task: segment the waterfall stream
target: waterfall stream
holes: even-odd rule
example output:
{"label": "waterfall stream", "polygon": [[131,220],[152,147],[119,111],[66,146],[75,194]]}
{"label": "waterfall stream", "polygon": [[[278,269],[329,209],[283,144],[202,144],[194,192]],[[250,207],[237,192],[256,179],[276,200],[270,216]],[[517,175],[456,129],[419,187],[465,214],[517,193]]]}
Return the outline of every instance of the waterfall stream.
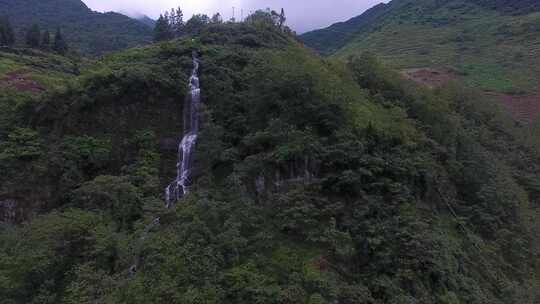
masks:
{"label": "waterfall stream", "polygon": [[[197,141],[199,126],[200,87],[199,82],[199,62],[195,50],[192,55],[193,65],[194,66],[189,80],[189,92],[184,102],[183,117],[184,128],[183,131],[183,136],[179,144],[178,152],[177,173],[176,179],[169,185],[165,188],[165,194],[166,208],[169,209],[186,194],[191,183],[191,177],[195,148]],[[138,246],[140,248],[148,235],[153,228],[160,224],[160,218],[156,217],[150,224],[146,225],[140,238]],[[141,257],[137,256],[133,264],[130,268],[130,273],[133,275],[137,270],[141,261]]]}
{"label": "waterfall stream", "polygon": [[195,52],[193,54],[193,63],[194,67],[189,82],[189,94],[184,105],[184,126],[183,137],[180,142],[178,152],[177,175],[176,179],[165,189],[166,207],[170,208],[173,204],[179,200],[188,192],[188,188],[191,182],[191,176],[195,147],[197,140],[199,125],[200,88],[198,75],[199,63]]}

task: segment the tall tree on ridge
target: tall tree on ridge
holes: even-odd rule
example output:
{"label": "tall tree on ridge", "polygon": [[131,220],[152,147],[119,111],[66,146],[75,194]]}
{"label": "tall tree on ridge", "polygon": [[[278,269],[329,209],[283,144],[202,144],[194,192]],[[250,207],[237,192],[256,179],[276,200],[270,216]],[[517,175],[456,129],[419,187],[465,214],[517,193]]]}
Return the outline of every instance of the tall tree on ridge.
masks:
{"label": "tall tree on ridge", "polygon": [[14,44],[15,42],[15,37],[13,29],[10,22],[9,18],[7,16],[5,17],[0,17],[0,45],[5,45],[10,46]]}
{"label": "tall tree on ridge", "polygon": [[31,28],[27,31],[26,36],[26,45],[31,48],[38,48],[40,44],[41,36],[41,32],[38,24],[33,24]]}
{"label": "tall tree on ridge", "polygon": [[45,31],[42,36],[41,41],[41,47],[46,50],[48,50],[50,47],[50,34],[48,30],[45,30]]}
{"label": "tall tree on ridge", "polygon": [[279,16],[278,26],[282,29],[286,21],[286,18],[284,8],[281,8],[281,12]]}
{"label": "tall tree on ridge", "polygon": [[204,27],[210,23],[210,19],[207,15],[203,14],[195,14],[197,15],[193,15],[191,19],[186,23],[185,28],[186,33],[192,34],[196,34],[200,32]]}
{"label": "tall tree on ridge", "polygon": [[176,10],[172,8],[169,14],[169,23],[172,31],[175,37],[178,37],[182,35],[184,31],[184,27],[185,25],[183,17],[184,17],[181,7],[178,7]]}
{"label": "tall tree on ridge", "polygon": [[220,13],[217,13],[213,15],[211,19],[211,23],[214,24],[219,24],[223,23],[223,19]]}
{"label": "tall tree on ridge", "polygon": [[164,15],[160,15],[160,16],[156,22],[156,24],[154,30],[154,42],[157,42],[169,40],[173,38],[173,33],[172,33],[169,19],[169,15],[168,12]]}
{"label": "tall tree on ridge", "polygon": [[55,35],[54,39],[53,50],[62,55],[66,54],[68,50],[68,46],[61,33],[61,32],[60,28],[58,28]]}

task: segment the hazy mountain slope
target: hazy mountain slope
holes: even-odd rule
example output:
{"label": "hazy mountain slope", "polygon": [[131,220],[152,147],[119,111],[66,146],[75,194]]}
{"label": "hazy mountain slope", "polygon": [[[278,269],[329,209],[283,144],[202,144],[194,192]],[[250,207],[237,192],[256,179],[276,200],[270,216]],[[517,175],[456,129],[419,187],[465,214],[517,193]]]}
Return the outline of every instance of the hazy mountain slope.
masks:
{"label": "hazy mountain slope", "polygon": [[366,27],[362,27],[346,45],[334,53],[335,57],[341,58],[367,51],[375,53],[392,66],[399,69],[420,68],[449,68],[453,70],[450,76],[482,89],[503,92],[519,92],[523,91],[534,92],[540,84],[540,59],[539,53],[540,37],[537,33],[540,25],[540,13],[532,12],[538,6],[536,1],[499,2],[451,0],[447,1],[421,0],[422,1],[394,0],[388,6],[387,13]]}
{"label": "hazy mountain slope", "polygon": [[16,30],[19,44],[24,42],[24,32],[34,23],[39,24],[42,29],[47,29],[53,33],[59,26],[62,30],[70,45],[84,53],[92,55],[98,55],[108,52],[144,44],[151,42],[152,38],[152,29],[139,21],[117,13],[104,13],[92,12],[81,0],[0,0],[0,14],[8,16]]}
{"label": "hazy mountain slope", "polygon": [[384,4],[379,4],[359,16],[344,22],[337,23],[327,28],[313,31],[306,33],[300,36],[301,41],[307,45],[317,50],[322,54],[327,55],[341,48],[353,38],[356,32],[359,32],[368,26],[387,11],[388,6]]}
{"label": "hazy mountain slope", "polygon": [[145,15],[144,15],[134,18],[137,20],[145,24],[151,28],[153,29],[155,25],[156,21]]}
{"label": "hazy mountain slope", "polygon": [[[197,36],[114,53],[85,68],[80,76],[58,90],[22,100],[9,117],[0,111],[0,120],[8,122],[0,137],[0,215],[5,224],[0,226],[0,295],[8,303],[217,303],[234,304],[271,303],[356,303],[375,304],[398,303],[514,303],[537,304],[540,272],[539,254],[540,148],[525,135],[532,130],[516,126],[473,92],[458,86],[429,91],[404,80],[370,56],[356,57],[344,63],[324,60],[272,26],[256,23],[212,25],[204,28]],[[196,149],[194,182],[189,193],[174,208],[164,209],[164,188],[176,174],[178,138],[183,130],[183,113],[194,50],[200,59],[201,123]],[[136,273],[128,272],[135,259],[141,262]],[[145,226],[159,216],[159,225]],[[0,96],[0,105],[11,101]]]}

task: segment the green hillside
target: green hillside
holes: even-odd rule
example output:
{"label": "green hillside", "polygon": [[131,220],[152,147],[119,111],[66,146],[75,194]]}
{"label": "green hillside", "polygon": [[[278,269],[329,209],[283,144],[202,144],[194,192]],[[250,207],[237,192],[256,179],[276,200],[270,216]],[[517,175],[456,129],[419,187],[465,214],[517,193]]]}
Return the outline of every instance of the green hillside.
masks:
{"label": "green hillside", "polygon": [[66,82],[77,75],[81,64],[65,57],[39,51],[26,49],[0,48],[0,113],[0,132],[4,137],[12,126],[12,120],[16,117],[20,107],[27,103],[27,101],[46,94],[51,91],[62,89],[66,86]]}
{"label": "green hillside", "polygon": [[[423,68],[450,68],[453,72],[451,76],[480,89],[507,93],[534,92],[540,83],[540,65],[538,53],[540,42],[538,32],[540,28],[540,15],[537,1],[467,1],[459,0],[445,1],[423,0],[419,1],[395,0],[387,5],[386,12],[376,20],[351,32],[350,37],[345,45],[333,53],[333,57],[344,58],[350,55],[368,51],[375,53],[396,69]],[[339,41],[328,39],[328,44],[341,46]]]}
{"label": "green hillside", "polygon": [[53,34],[59,26],[71,47],[87,55],[100,55],[109,52],[150,43],[152,39],[152,28],[139,21],[117,13],[104,13],[92,12],[81,0],[1,0],[0,5],[0,16],[8,16],[16,31],[19,44],[23,44],[25,40],[25,32],[35,23],[39,25],[41,29],[47,29]]}
{"label": "green hillside", "polygon": [[[370,55],[356,56],[345,62],[324,60],[266,21],[247,24],[206,25],[197,36],[121,51],[84,66],[80,75],[51,91],[22,98],[9,116],[0,111],[5,126],[0,133],[0,225],[0,294],[2,303],[246,303],[366,303],[445,303],[536,304],[540,298],[540,212],[540,147],[535,129],[519,127],[474,91],[453,85],[431,91],[404,80]],[[201,124],[197,146],[193,184],[188,195],[170,209],[164,208],[164,188],[176,174],[178,136],[183,128],[183,104],[193,66],[192,51],[199,56],[202,97]],[[129,271],[135,260],[140,265],[134,274]],[[147,226],[158,216],[159,224]],[[0,99],[2,106],[11,99]]]}
{"label": "green hillside", "polygon": [[369,27],[372,22],[375,22],[386,13],[389,6],[384,4],[380,4],[363,13],[363,14],[347,21],[334,24],[327,28],[311,31],[300,36],[301,41],[310,47],[315,49],[324,55],[329,55],[338,50],[354,39],[356,33],[360,32],[364,28]]}

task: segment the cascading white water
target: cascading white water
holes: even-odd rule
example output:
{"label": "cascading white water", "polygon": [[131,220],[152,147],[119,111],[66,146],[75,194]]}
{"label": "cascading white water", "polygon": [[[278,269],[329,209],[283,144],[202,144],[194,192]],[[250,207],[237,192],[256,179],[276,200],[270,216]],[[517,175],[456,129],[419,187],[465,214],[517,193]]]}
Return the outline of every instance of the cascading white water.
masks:
{"label": "cascading white water", "polygon": [[189,94],[184,103],[184,124],[183,137],[179,144],[177,170],[177,177],[165,190],[166,207],[170,208],[173,204],[179,200],[188,192],[188,188],[191,182],[191,177],[195,147],[197,141],[199,125],[200,88],[198,75],[199,67],[199,62],[195,51],[193,54],[193,63],[194,67],[189,82]]}
{"label": "cascading white water", "polygon": [[[189,93],[184,103],[184,135],[179,145],[178,153],[177,174],[176,178],[165,190],[166,207],[169,208],[183,197],[188,192],[188,188],[191,182],[191,174],[196,143],[198,134],[199,124],[200,89],[198,76],[199,66],[199,62],[195,50],[192,55],[194,67],[189,82]],[[139,248],[143,244],[146,238],[152,229],[160,224],[160,217],[157,217],[149,224],[145,228],[139,240]],[[141,257],[137,256],[129,271],[133,276],[137,271]]]}

